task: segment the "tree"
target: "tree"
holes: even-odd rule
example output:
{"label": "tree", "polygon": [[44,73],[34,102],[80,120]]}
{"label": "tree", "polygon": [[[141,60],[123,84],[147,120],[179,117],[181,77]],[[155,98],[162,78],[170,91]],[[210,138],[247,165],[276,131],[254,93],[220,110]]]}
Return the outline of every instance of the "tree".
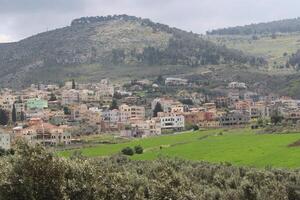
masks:
{"label": "tree", "polygon": [[15,104],[13,104],[12,113],[12,120],[15,124],[17,120],[16,107],[15,109]]}
{"label": "tree", "polygon": [[156,83],[160,85],[164,85],[165,81],[162,75],[159,75],[156,80]]}
{"label": "tree", "polygon": [[9,120],[8,115],[6,111],[2,109],[0,109],[0,125],[7,125]]}
{"label": "tree", "polygon": [[74,79],[72,79],[72,89],[76,89],[76,84]]}
{"label": "tree", "polygon": [[125,155],[131,156],[134,155],[134,151],[131,147],[127,147],[123,149],[122,150],[121,152]]}
{"label": "tree", "polygon": [[143,154],[143,150],[142,146],[138,145],[139,146],[135,146],[134,149],[135,153],[138,154]]}
{"label": "tree", "polygon": [[20,120],[23,122],[25,119],[25,115],[23,111],[21,111]]}
{"label": "tree", "polygon": [[70,109],[68,107],[65,107],[63,108],[64,112],[65,115],[70,115],[71,113]]}
{"label": "tree", "polygon": [[284,117],[280,115],[278,111],[276,111],[272,113],[271,118],[271,123],[275,125],[276,125],[282,122],[283,118]]}
{"label": "tree", "polygon": [[260,117],[257,121],[257,125],[260,127],[263,127],[264,125],[264,120],[261,118]]}
{"label": "tree", "polygon": [[194,131],[195,131],[199,130],[199,126],[198,125],[194,125],[192,126]]}
{"label": "tree", "polygon": [[118,107],[117,102],[114,98],[110,106],[110,110],[118,109]]}
{"label": "tree", "polygon": [[153,111],[153,117],[157,117],[157,115],[159,112],[163,112],[163,110],[161,104],[158,102],[157,102]]}
{"label": "tree", "polygon": [[57,99],[54,93],[52,93],[51,92],[49,101],[56,101]]}

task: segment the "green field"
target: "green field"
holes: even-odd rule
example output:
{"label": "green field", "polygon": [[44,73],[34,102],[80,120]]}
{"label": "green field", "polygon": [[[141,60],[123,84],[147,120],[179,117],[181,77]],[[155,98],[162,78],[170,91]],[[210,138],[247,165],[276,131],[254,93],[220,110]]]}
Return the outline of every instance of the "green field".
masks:
{"label": "green field", "polygon": [[[94,147],[82,148],[80,150],[84,156],[92,157],[99,156],[107,156],[119,153],[121,149],[128,146],[133,147],[136,145],[141,145],[145,151],[142,155],[134,155],[131,159],[144,160],[154,159],[160,156],[164,156],[177,157],[192,160],[202,160],[216,163],[225,162],[229,162],[235,165],[243,165],[257,167],[261,168],[266,167],[291,168],[300,168],[300,147],[288,147],[288,145],[296,141],[300,140],[300,134],[257,134],[247,128],[227,131],[217,130],[201,131],[155,137],[143,139],[135,139],[128,142],[124,142],[117,144],[102,144]],[[74,150],[58,152],[59,156],[70,156]]]}

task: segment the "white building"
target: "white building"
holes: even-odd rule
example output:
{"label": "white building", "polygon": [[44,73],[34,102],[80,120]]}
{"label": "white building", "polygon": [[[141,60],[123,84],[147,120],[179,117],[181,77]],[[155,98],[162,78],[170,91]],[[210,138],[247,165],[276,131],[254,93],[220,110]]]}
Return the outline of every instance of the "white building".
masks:
{"label": "white building", "polygon": [[0,148],[5,149],[3,150],[8,150],[12,147],[11,146],[10,134],[6,134],[2,133],[4,134],[0,134]]}
{"label": "white building", "polygon": [[161,129],[169,129],[180,130],[184,129],[185,125],[185,120],[183,115],[178,115],[180,116],[172,115],[174,116],[169,116],[161,117],[160,120],[161,125]]}
{"label": "white building", "polygon": [[188,84],[188,80],[187,79],[177,78],[168,77],[167,79],[166,77],[165,84],[167,85],[171,85],[175,86],[182,85],[186,85]]}
{"label": "white building", "polygon": [[232,82],[228,84],[228,88],[235,89],[246,89],[247,87],[245,83],[241,82]]}
{"label": "white building", "polygon": [[121,115],[119,110],[115,109],[114,110],[110,110],[104,111],[102,113],[102,119],[107,122],[116,123],[121,121]]}

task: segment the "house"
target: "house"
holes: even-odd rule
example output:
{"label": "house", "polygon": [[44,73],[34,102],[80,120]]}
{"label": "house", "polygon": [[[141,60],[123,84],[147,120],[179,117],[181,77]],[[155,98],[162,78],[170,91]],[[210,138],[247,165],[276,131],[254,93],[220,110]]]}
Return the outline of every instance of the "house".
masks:
{"label": "house", "polygon": [[160,117],[161,129],[166,129],[179,130],[183,130],[185,126],[185,119],[183,115],[174,115],[170,114],[169,116]]}
{"label": "house", "polygon": [[228,88],[235,89],[246,89],[247,87],[245,83],[241,82],[231,82],[228,84]]}
{"label": "house", "polygon": [[71,144],[71,138],[72,140],[71,133],[66,129],[69,127],[65,127],[55,126],[51,124],[40,121],[40,123],[32,123],[32,125],[25,128],[21,128],[15,129],[13,131],[14,137],[15,139],[22,138],[26,140],[31,143],[40,143],[47,146],[56,146],[60,144],[68,145]]}
{"label": "house", "polygon": [[67,105],[79,103],[80,98],[79,97],[79,92],[76,90],[72,89],[70,90],[66,90],[62,91],[62,105]]}
{"label": "house", "polygon": [[41,110],[47,108],[48,108],[48,101],[46,100],[41,99],[37,98],[32,98],[34,99],[28,99],[26,103],[26,108],[29,110]]}
{"label": "house", "polygon": [[243,112],[248,111],[250,110],[250,106],[251,106],[253,102],[249,101],[236,101],[234,104],[235,110],[238,110]]}
{"label": "house", "polygon": [[171,112],[173,107],[180,106],[183,104],[179,102],[169,98],[157,98],[155,99],[151,102],[151,106],[152,112],[155,108],[157,103],[160,103],[162,108],[163,112]]}
{"label": "house", "polygon": [[123,137],[146,137],[150,136],[161,135],[161,129],[160,122],[155,119],[150,119],[152,120],[140,121],[136,121],[136,122],[131,124],[131,128],[126,130],[122,130],[120,135]]}
{"label": "house", "polygon": [[250,115],[248,113],[244,113],[239,111],[232,111],[227,113],[226,113],[222,115],[219,119],[220,125],[223,126],[236,126],[248,124],[250,120]]}
{"label": "house", "polygon": [[212,120],[210,121],[201,121],[197,124],[199,127],[206,128],[216,128],[220,127],[220,122],[217,120]]}
{"label": "house", "polygon": [[228,97],[217,97],[214,102],[215,102],[216,106],[219,108],[228,107],[230,104],[230,98]]}
{"label": "house", "polygon": [[254,102],[258,102],[260,99],[260,95],[256,94],[258,93],[252,92],[245,92],[244,95],[244,100],[250,100]]}
{"label": "house", "polygon": [[145,108],[141,106],[130,106],[126,104],[122,104],[119,108],[121,115],[126,116],[130,119],[136,119],[143,120],[145,117]]}
{"label": "house", "polygon": [[6,150],[12,149],[11,148],[11,141],[10,134],[6,133],[0,133],[0,148]]}
{"label": "house", "polygon": [[169,77],[165,79],[165,85],[172,86],[183,86],[188,84],[188,80],[187,79],[177,78],[176,78]]}
{"label": "house", "polygon": [[240,99],[240,95],[238,90],[232,90],[228,93],[228,97],[232,103],[233,102],[238,101]]}
{"label": "house", "polygon": [[259,117],[265,118],[270,117],[270,107],[265,104],[266,103],[260,102],[258,102],[253,105],[251,105],[249,109],[251,119],[252,118],[261,118]]}

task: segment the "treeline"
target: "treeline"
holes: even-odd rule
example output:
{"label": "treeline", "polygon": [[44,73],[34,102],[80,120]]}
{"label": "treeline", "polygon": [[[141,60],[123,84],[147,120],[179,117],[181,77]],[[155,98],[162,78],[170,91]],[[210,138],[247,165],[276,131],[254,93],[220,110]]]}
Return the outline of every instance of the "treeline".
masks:
{"label": "treeline", "polygon": [[20,143],[14,155],[7,156],[0,158],[0,199],[13,199],[41,200],[46,199],[59,200],[63,199],[82,200],[98,199],[103,200],[138,200],[153,199],[210,200],[295,200],[300,199],[300,171],[274,170],[261,170],[242,167],[235,167],[228,164],[222,165],[163,158],[153,161],[131,161],[126,157],[118,156],[100,159],[86,159],[78,153],[69,159],[58,157],[46,151],[40,146],[31,147],[24,143]]}
{"label": "treeline", "polygon": [[126,53],[124,49],[114,49],[110,58],[109,63],[118,64],[129,64],[125,61],[132,60],[136,60],[139,65],[181,65],[194,67],[199,66],[208,65],[231,64],[247,64],[253,66],[262,66],[267,64],[266,60],[261,57],[256,57],[249,55],[247,55],[242,52],[237,50],[229,49],[224,46],[219,46],[211,42],[192,35],[180,35],[178,34],[169,40],[168,48],[164,49],[160,49],[152,47],[145,47],[142,53],[134,51],[133,49],[130,53]]}
{"label": "treeline", "polygon": [[300,18],[296,18],[294,19],[290,19],[275,21],[271,22],[254,24],[242,26],[233,27],[214,30],[212,31],[208,31],[207,34],[212,35],[247,35],[268,34],[268,35],[276,33],[288,33],[299,32],[300,30]]}

